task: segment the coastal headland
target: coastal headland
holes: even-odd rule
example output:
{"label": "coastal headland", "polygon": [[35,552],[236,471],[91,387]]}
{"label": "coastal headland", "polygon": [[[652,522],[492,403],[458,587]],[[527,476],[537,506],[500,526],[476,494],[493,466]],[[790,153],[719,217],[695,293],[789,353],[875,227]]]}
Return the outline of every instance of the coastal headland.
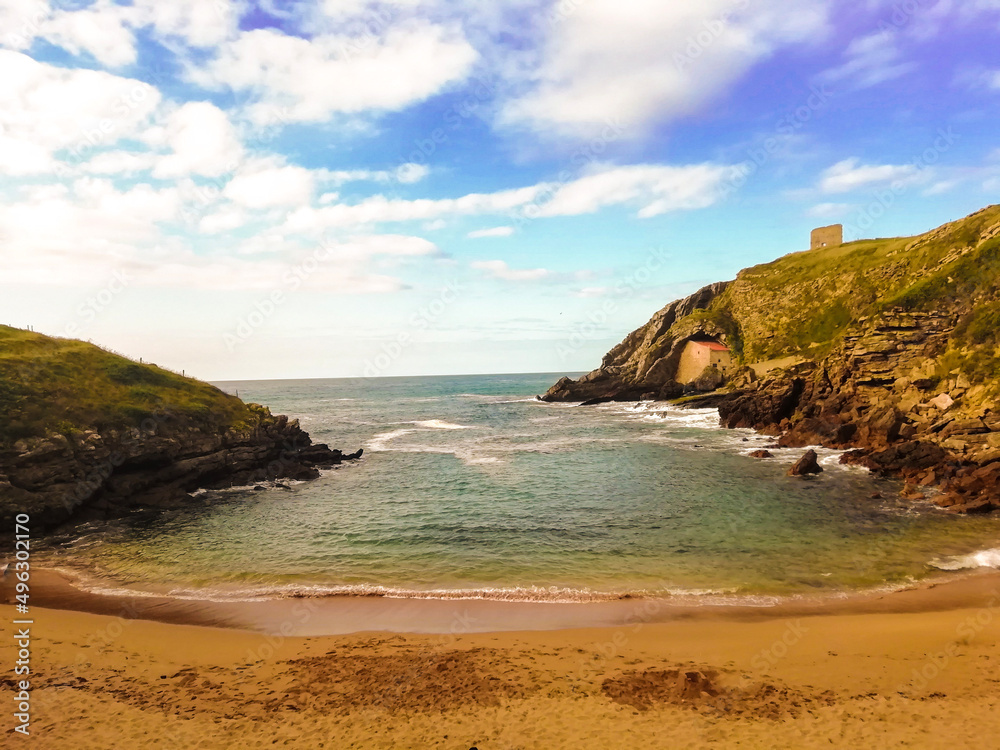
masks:
{"label": "coastal headland", "polygon": [[[935,502],[958,513],[981,513],[1000,509],[1000,325],[1000,207],[994,205],[916,237],[865,240],[815,248],[741,271],[735,280],[713,284],[684,299],[670,303],[608,353],[598,368],[575,381],[564,377],[540,398],[546,401],[596,403],[616,400],[675,399],[719,407],[722,426],[750,428],[775,437],[781,447],[821,446],[849,450],[841,460],[906,480],[902,496],[920,500],[936,489]],[[682,362],[694,346],[707,343],[726,351],[725,359],[710,365],[694,381],[678,382]]]}
{"label": "coastal headland", "polygon": [[35,534],[65,522],[107,518],[137,507],[158,508],[182,507],[195,501],[190,494],[198,490],[286,479],[307,480],[318,478],[321,470],[361,456],[360,450],[349,455],[313,442],[296,420],[272,414],[266,406],[247,404],[209,384],[75,340],[54,338],[0,325],[0,475],[0,523],[9,528],[16,514],[28,514]]}

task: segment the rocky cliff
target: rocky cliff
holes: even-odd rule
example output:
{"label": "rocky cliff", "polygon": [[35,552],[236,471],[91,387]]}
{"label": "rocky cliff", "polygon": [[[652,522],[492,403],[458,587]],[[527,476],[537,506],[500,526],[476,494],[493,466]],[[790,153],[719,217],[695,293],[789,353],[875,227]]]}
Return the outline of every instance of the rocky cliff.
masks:
{"label": "rocky cliff", "polygon": [[687,298],[669,304],[654,315],[646,325],[634,331],[604,357],[600,367],[575,381],[565,378],[557,382],[542,398],[548,401],[631,400],[646,396],[657,398],[670,398],[678,396],[682,390],[676,382],[675,377],[684,345],[694,338],[707,335],[726,343],[729,334],[725,319],[704,312],[728,286],[725,281],[704,287]]}
{"label": "rocky cliff", "polygon": [[549,400],[582,400],[597,397],[630,399],[642,394],[672,395],[678,347],[695,335],[710,335],[729,345],[743,366],[716,397],[723,426],[753,428],[776,436],[784,446],[820,445],[854,449],[843,458],[883,474],[904,477],[907,496],[923,496],[923,488],[940,488],[937,503],[961,511],[985,511],[1000,508],[1000,309],[1000,207],[993,206],[917,237],[862,241],[795,254],[741,272],[733,282],[710,287],[666,308],[612,351],[599,369],[575,382],[563,379],[544,396]]}
{"label": "rocky cliff", "polygon": [[285,478],[306,480],[318,477],[320,470],[360,456],[360,452],[348,456],[312,442],[295,420],[273,415],[264,407],[245,403],[209,385],[147,364],[137,363],[83,342],[52,338],[0,326],[0,523],[7,526],[17,513],[29,513],[33,530],[44,530],[69,520],[107,517],[137,506],[165,507],[192,502],[189,493],[200,488],[215,488]]}

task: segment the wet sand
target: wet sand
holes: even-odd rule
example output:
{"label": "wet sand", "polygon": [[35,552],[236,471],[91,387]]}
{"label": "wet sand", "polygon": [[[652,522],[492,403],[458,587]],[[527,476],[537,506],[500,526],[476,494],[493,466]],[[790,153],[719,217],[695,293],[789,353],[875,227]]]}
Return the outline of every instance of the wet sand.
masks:
{"label": "wet sand", "polygon": [[264,599],[251,601],[210,601],[163,597],[93,594],[76,586],[68,573],[50,570],[34,570],[31,582],[31,601],[38,606],[181,624],[236,628],[266,633],[301,636],[338,635],[368,631],[403,633],[475,633],[628,626],[691,619],[702,620],[753,621],[835,614],[909,613],[987,607],[1000,596],[1000,572],[986,570],[946,576],[901,591],[860,593],[842,597],[823,596],[786,600],[771,606],[720,604],[694,604],[668,599],[625,599],[614,601],[579,603],[517,602],[473,599],[455,600],[341,596],[317,598]]}
{"label": "wet sand", "polygon": [[[146,599],[128,600],[73,594],[65,582],[44,574],[33,576],[33,677],[31,746],[41,748],[201,747],[392,748],[500,748],[833,747],[990,748],[1000,736],[1000,576],[994,572],[895,594],[757,608],[720,607],[662,608],[645,620],[623,620],[641,601],[610,602],[606,605],[518,605],[500,602],[344,601],[288,600],[280,602],[219,604]],[[367,615],[427,633],[364,632],[306,637],[293,633],[355,627]],[[560,629],[565,606],[605,626]],[[2,639],[0,657],[9,665],[16,658],[11,638]],[[453,617],[464,608],[481,621],[469,624]],[[8,715],[3,746],[23,740],[7,733],[13,719]],[[5,629],[14,617],[11,606],[0,607]],[[498,623],[514,627],[526,620],[530,627],[499,632]]]}

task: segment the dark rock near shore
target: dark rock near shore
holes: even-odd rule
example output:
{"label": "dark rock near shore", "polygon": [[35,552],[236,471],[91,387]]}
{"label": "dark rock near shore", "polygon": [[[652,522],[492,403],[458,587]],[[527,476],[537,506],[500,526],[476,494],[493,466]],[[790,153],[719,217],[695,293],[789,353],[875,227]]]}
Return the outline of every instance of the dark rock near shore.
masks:
{"label": "dark rock near shore", "polygon": [[765,449],[759,449],[751,452],[747,455],[750,457],[761,459],[773,458],[773,454],[769,451]]}
{"label": "dark rock near shore", "polygon": [[295,419],[267,414],[256,428],[218,433],[196,429],[192,425],[163,420],[147,431],[136,429],[83,432],[69,437],[55,433],[47,437],[21,441],[0,452],[0,518],[5,525],[18,513],[30,514],[33,529],[44,530],[68,521],[112,517],[137,507],[181,507],[194,501],[189,494],[196,490],[258,484],[279,479],[310,480],[319,477],[320,471],[360,457],[361,451],[348,455],[324,445],[314,444]]}
{"label": "dark rock near shore", "polygon": [[725,381],[723,373],[717,367],[707,367],[698,377],[687,386],[687,389],[696,392],[711,392],[716,390],[722,386]]}
{"label": "dark rock near shore", "polygon": [[814,450],[808,450],[796,463],[788,472],[788,476],[802,476],[821,473],[825,470],[818,464],[817,455]]}
{"label": "dark rock near shore", "polygon": [[732,429],[739,428],[749,428],[761,431],[779,424],[792,416],[805,388],[805,380],[794,373],[766,382],[765,387],[750,391],[732,393],[718,405],[722,426]]}

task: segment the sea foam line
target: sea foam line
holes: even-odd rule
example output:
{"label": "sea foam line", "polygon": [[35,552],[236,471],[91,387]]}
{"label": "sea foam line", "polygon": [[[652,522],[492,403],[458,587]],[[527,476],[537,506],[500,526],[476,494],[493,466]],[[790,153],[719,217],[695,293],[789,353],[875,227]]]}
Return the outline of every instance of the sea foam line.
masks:
{"label": "sea foam line", "polygon": [[991,548],[964,555],[953,556],[942,559],[931,560],[930,565],[941,570],[954,571],[958,570],[982,568],[1000,568],[1000,548]]}

